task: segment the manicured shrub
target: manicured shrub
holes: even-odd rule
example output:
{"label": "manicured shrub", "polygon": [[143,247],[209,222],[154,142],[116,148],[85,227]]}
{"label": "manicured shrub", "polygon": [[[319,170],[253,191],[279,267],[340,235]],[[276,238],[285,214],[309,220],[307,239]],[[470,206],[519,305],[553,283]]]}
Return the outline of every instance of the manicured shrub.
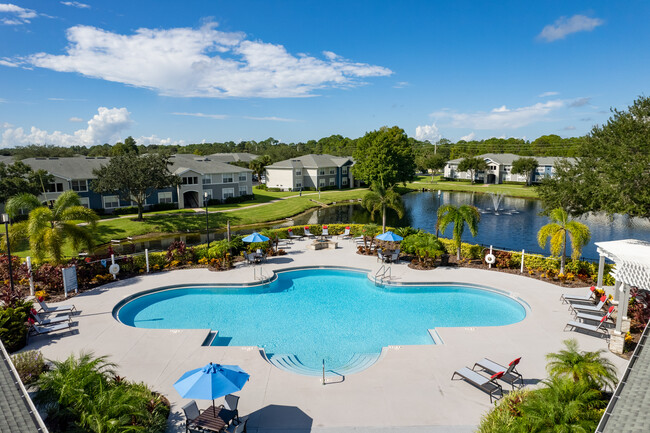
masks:
{"label": "manicured shrub", "polygon": [[28,385],[37,381],[41,374],[47,370],[47,366],[41,352],[36,350],[31,350],[22,352],[12,356],[12,361],[18,373],[20,378],[25,385]]}
{"label": "manicured shrub", "polygon": [[8,352],[14,352],[21,349],[26,345],[26,341],[28,329],[26,325],[28,314],[32,306],[31,302],[16,300],[11,306],[5,307],[0,310],[0,338]]}

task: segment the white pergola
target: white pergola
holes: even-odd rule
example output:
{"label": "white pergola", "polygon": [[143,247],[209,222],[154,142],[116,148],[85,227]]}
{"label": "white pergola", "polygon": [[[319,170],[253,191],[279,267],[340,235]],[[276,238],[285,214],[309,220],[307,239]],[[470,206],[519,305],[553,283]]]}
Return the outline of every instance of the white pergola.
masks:
{"label": "white pergola", "polygon": [[596,242],[597,249],[600,256],[597,287],[602,289],[605,260],[606,258],[615,262],[615,270],[613,274],[616,280],[614,298],[618,303],[618,311],[615,332],[621,335],[623,319],[627,319],[627,313],[631,286],[650,291],[650,242],[632,239],[621,240],[602,242]]}

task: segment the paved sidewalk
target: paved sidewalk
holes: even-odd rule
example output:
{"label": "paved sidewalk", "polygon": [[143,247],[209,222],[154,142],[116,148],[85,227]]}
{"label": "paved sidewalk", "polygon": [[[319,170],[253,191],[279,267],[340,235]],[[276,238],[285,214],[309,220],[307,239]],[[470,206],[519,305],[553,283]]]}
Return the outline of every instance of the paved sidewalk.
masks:
{"label": "paved sidewalk", "polygon": [[[109,356],[119,367],[119,374],[135,381],[143,381],[169,398],[174,406],[169,431],[184,431],[180,407],[187,402],[179,397],[171,385],[183,372],[211,362],[241,365],[252,377],[240,394],[240,414],[249,416],[249,432],[397,432],[471,432],[484,413],[492,407],[486,394],[461,380],[450,381],[453,371],[487,356],[500,363],[507,363],[519,356],[523,356],[519,370],[531,387],[545,378],[545,354],[561,349],[563,339],[576,338],[583,350],[606,349],[606,340],[574,332],[562,332],[571,315],[558,299],[562,292],[584,293],[586,289],[566,289],[530,278],[493,271],[464,268],[440,268],[429,271],[411,270],[405,263],[392,266],[392,273],[396,282],[473,283],[504,290],[522,298],[531,308],[524,320],[516,324],[500,327],[436,328],[444,341],[444,345],[394,346],[384,349],[378,362],[362,372],[348,376],[341,382],[322,385],[319,378],[303,376],[279,370],[265,361],[256,347],[201,347],[209,330],[163,330],[132,328],[121,324],[113,318],[112,310],[121,299],[140,291],[176,284],[209,283],[243,283],[253,281],[253,268],[242,265],[228,272],[213,272],[203,269],[169,271],[115,282],[79,295],[71,300],[80,311],[74,333],[37,337],[30,341],[28,349],[41,349],[47,358],[61,359],[83,350]],[[306,250],[307,241],[297,241],[287,249],[289,255],[270,258],[263,268],[267,274],[276,269],[300,266],[338,265],[368,269],[374,274],[380,266],[376,258],[357,255],[355,244],[341,240],[338,250]],[[622,372],[626,361],[607,352],[608,356]],[[199,401],[199,406],[207,406],[209,402]]]}

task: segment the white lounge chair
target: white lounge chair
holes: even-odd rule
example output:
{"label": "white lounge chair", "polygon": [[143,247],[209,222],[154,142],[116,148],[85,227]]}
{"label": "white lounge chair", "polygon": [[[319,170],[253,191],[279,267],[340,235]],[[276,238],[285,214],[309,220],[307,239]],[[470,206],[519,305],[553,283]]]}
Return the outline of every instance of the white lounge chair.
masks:
{"label": "white lounge chair", "polygon": [[522,375],[516,370],[516,367],[522,358],[520,356],[508,364],[508,367],[503,366],[486,358],[484,358],[479,361],[473,366],[472,370],[475,370],[477,366],[488,373],[493,374],[500,372],[504,372],[500,379],[505,382],[510,384],[513,390],[517,381],[521,382],[519,387],[523,387],[524,384]]}
{"label": "white lounge chair", "polygon": [[76,311],[76,308],[73,304],[67,305],[48,306],[41,298],[37,298],[37,301],[44,313],[54,313],[69,312]]}
{"label": "white lounge chair", "polygon": [[36,310],[32,308],[30,312],[32,316],[38,325],[44,326],[45,325],[50,325],[60,323],[69,322],[71,318],[70,319],[70,314],[49,318],[43,318]]}
{"label": "white lounge chair", "polygon": [[[602,316],[598,314],[592,314],[585,312],[583,313],[578,313],[575,317],[576,319],[584,321],[587,320],[598,322],[602,319]],[[615,306],[610,306],[607,312],[605,321],[609,320],[610,319],[612,314],[615,309]]]}
{"label": "white lounge chair", "polygon": [[586,324],[582,322],[571,321],[566,324],[564,330],[565,332],[567,329],[567,327],[571,327],[573,330],[580,329],[600,334],[600,335],[609,336],[608,332],[603,326],[607,318],[607,314],[600,319],[600,323],[597,325],[592,325]]}
{"label": "white lounge chair", "polygon": [[579,302],[586,302],[590,301],[594,299],[596,289],[595,286],[590,286],[590,294],[586,295],[564,294],[561,295],[560,300],[564,303],[568,303],[576,301]]}
{"label": "white lounge chair", "polygon": [[322,228],[322,232],[321,237],[329,237],[329,230],[327,225],[324,225]]}
{"label": "white lounge chair", "polygon": [[302,237],[303,236],[294,235],[292,229],[288,229],[287,232],[290,240],[297,239],[301,239]]}
{"label": "white lounge chair", "polygon": [[40,326],[30,321],[31,329],[31,333],[38,335],[46,334],[52,332],[60,331],[64,330],[66,331],[70,330],[71,325],[70,322],[48,325]]}
{"label": "white lounge chair", "polygon": [[603,295],[600,299],[599,303],[596,305],[575,305],[571,304],[570,307],[572,309],[574,314],[578,314],[580,312],[600,312],[607,301],[607,296]]}
{"label": "white lounge chair", "polygon": [[504,375],[504,371],[499,372],[488,378],[478,373],[467,367],[463,367],[462,369],[456,370],[452,376],[452,381],[457,374],[459,376],[469,383],[488,393],[489,394],[491,403],[497,392],[503,396],[502,386],[495,382]]}
{"label": "white lounge chair", "polygon": [[346,227],[343,233],[337,236],[340,238],[346,238],[350,239],[351,238],[350,227]]}
{"label": "white lounge chair", "polygon": [[314,235],[310,233],[310,228],[307,226],[305,226],[304,229],[304,236],[309,237],[314,237]]}

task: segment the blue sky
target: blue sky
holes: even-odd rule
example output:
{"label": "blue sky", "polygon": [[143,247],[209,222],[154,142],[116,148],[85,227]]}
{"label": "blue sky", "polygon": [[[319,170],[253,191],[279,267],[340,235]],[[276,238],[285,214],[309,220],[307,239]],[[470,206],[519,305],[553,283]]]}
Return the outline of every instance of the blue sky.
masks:
{"label": "blue sky", "polygon": [[607,1],[481,2],[459,1],[136,1],[49,1],[0,2],[0,148],[37,142],[64,145],[113,143],[130,135],[142,143],[184,143],[275,138],[289,143],[338,134],[354,138],[385,125],[399,125],[411,136],[434,141],[440,138],[538,137],[543,134],[582,135],[609,117],[609,107],[626,108],[636,97],[648,93],[650,4],[642,1],[616,2]]}

